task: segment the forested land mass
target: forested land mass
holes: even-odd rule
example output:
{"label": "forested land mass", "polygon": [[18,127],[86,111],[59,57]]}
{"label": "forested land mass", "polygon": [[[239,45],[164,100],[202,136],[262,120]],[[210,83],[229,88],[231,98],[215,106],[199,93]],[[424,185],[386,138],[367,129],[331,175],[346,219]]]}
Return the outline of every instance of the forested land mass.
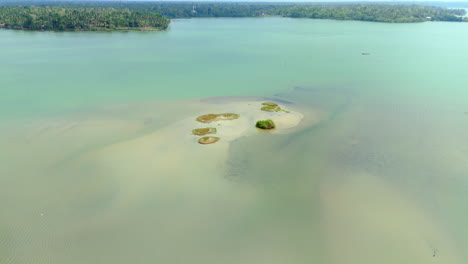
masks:
{"label": "forested land mass", "polygon": [[69,7],[55,6],[51,7],[23,6],[17,7],[0,7],[0,27],[11,29],[26,30],[48,30],[71,31],[99,31],[122,30],[163,30],[167,28],[170,22],[169,19],[153,11],[148,11],[141,9],[137,9],[131,10],[127,8],[97,7]]}
{"label": "forested land mass", "polygon": [[167,28],[171,18],[224,17],[255,17],[274,16],[296,18],[329,19],[340,20],[352,20],[395,23],[408,23],[430,21],[441,21],[468,22],[465,9],[452,9],[441,7],[399,4],[353,4],[323,3],[319,4],[295,3],[231,3],[197,2],[193,3],[183,2],[131,2],[97,1],[80,2],[72,1],[16,1],[10,2],[0,1],[0,27],[28,30],[108,30],[131,29],[151,29],[162,30]]}
{"label": "forested land mass", "polygon": [[127,3],[123,6],[152,10],[170,18],[213,17],[245,17],[276,16],[298,18],[329,19],[340,20],[354,20],[380,22],[395,23],[405,23],[431,21],[468,21],[467,19],[462,17],[467,13],[464,9],[450,9],[441,7],[423,6],[419,5],[367,4],[345,4],[334,3],[310,4],[300,3],[290,4],[284,3],[280,4],[274,3],[194,3],[147,3],[142,2],[138,3]]}

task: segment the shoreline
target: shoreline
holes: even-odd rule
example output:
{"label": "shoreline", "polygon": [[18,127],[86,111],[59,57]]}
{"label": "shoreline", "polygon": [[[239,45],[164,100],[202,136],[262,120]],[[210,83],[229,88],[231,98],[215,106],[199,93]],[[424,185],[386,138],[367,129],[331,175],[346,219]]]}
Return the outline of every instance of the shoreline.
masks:
{"label": "shoreline", "polygon": [[44,29],[30,29],[18,28],[0,27],[0,30],[4,29],[5,30],[25,31],[26,32],[115,32],[136,31],[146,31],[148,32],[153,31],[158,32],[167,30],[168,28],[145,27],[137,27],[133,28],[129,27],[117,28],[112,29],[110,28],[89,29],[69,30],[63,29],[65,30],[55,29],[46,30]]}

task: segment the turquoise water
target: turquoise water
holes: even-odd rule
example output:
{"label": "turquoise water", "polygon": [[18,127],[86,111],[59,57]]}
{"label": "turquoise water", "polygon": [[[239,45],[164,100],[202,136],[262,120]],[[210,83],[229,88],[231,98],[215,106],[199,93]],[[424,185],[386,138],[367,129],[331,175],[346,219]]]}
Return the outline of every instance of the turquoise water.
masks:
{"label": "turquoise water", "polygon": [[[389,87],[409,92],[431,89],[431,94],[444,95],[446,82],[450,80],[452,89],[462,91],[466,79],[462,65],[466,52],[463,48],[468,41],[463,33],[467,25],[446,23],[391,24],[302,20],[272,19],[224,19],[174,20],[168,32],[154,33],[150,32],[76,33],[2,31],[0,41],[2,63],[0,67],[2,96],[0,100],[2,118],[14,115],[27,116],[78,108],[85,105],[155,99],[200,97],[222,95],[270,95],[291,87],[305,85],[325,85],[358,86],[363,89],[384,90]],[[372,53],[370,57],[361,56],[362,51]]]}
{"label": "turquoise water", "polygon": [[[466,23],[438,23],[392,24],[279,18],[174,20],[167,32],[60,33],[0,30],[0,131],[0,210],[0,263],[128,263],[132,262],[197,263],[383,263],[466,263],[468,259],[467,203],[468,199],[468,93],[466,68],[468,39]],[[226,162],[208,162],[216,155],[173,148],[158,139],[167,135],[163,128],[172,122],[200,113],[205,109],[197,105],[198,99],[213,96],[249,96],[285,100],[305,113],[320,112],[321,120],[317,125],[305,122],[297,131],[286,135],[243,137],[230,144]],[[147,156],[145,146],[155,155]]]}

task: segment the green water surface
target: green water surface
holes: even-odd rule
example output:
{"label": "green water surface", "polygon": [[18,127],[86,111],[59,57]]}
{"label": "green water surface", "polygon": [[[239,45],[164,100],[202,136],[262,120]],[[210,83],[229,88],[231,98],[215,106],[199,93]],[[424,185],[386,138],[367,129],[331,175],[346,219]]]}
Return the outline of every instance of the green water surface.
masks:
{"label": "green water surface", "polygon": [[[0,167],[0,263],[12,264],[35,263],[259,263],[384,264],[468,263],[468,127],[468,24],[436,22],[397,24],[277,18],[210,19],[173,20],[166,32],[35,32],[0,30]],[[174,156],[174,169],[125,166],[126,160],[108,164],[104,160],[69,163],[87,153],[156,131],[174,119],[182,118],[197,110],[179,101],[214,96],[256,96],[289,101],[300,108],[320,112],[322,121],[286,135],[244,137],[230,144],[228,162],[206,167],[206,173],[193,173],[204,169],[187,165],[165,146],[151,146],[161,159]]]}

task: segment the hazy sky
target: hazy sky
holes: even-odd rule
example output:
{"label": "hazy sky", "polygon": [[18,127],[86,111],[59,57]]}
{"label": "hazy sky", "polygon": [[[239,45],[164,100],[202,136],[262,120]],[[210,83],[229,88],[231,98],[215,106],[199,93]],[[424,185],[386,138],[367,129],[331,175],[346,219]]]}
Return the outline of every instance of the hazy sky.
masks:
{"label": "hazy sky", "polygon": [[356,0],[249,0],[194,0],[122,0],[125,1],[167,1],[171,2],[176,1],[201,2],[201,1],[212,2],[268,2],[308,2],[312,3],[317,2],[397,2],[395,3],[401,2],[410,3],[433,2],[464,2],[468,3],[468,0],[415,0],[417,1],[411,0]]}
{"label": "hazy sky", "polygon": [[[401,2],[408,3],[413,3],[434,2],[443,2],[448,3],[446,2],[468,3],[468,0],[421,0],[417,1],[411,0],[399,0],[395,1],[389,0],[249,0],[195,0],[145,0],[148,1],[175,1],[198,2],[203,2],[201,1],[210,2],[308,2],[312,3],[317,2],[393,2],[397,3]],[[146,1],[144,0],[122,0],[125,1]]]}
{"label": "hazy sky", "polygon": [[[427,2],[433,2],[446,3],[442,6],[450,6],[449,2],[450,3],[467,3],[468,6],[468,0],[408,0],[121,0],[125,2],[140,1],[168,2],[178,1],[183,2],[243,2],[248,3],[248,2],[252,3],[259,2],[306,2],[310,3],[331,2],[374,2],[409,3],[414,3],[419,4]],[[62,0],[65,1],[77,1],[75,2],[82,1],[120,1],[118,0]],[[13,2],[16,0],[0,0],[0,2]],[[31,0],[34,1],[41,2],[45,0]]]}
{"label": "hazy sky", "polygon": [[[426,2],[454,3],[467,3],[468,6],[468,0],[409,0],[121,0],[125,2],[140,1],[144,1],[167,2],[175,1],[186,2],[246,2],[244,3],[252,2],[250,3],[259,2],[306,2],[310,3],[331,2],[381,2],[404,3],[418,3],[420,4]],[[82,1],[120,1],[118,0],[62,0],[65,1],[77,1],[75,2]],[[0,0],[0,2],[13,2],[16,0]],[[34,1],[41,2],[45,0],[31,0]]]}

